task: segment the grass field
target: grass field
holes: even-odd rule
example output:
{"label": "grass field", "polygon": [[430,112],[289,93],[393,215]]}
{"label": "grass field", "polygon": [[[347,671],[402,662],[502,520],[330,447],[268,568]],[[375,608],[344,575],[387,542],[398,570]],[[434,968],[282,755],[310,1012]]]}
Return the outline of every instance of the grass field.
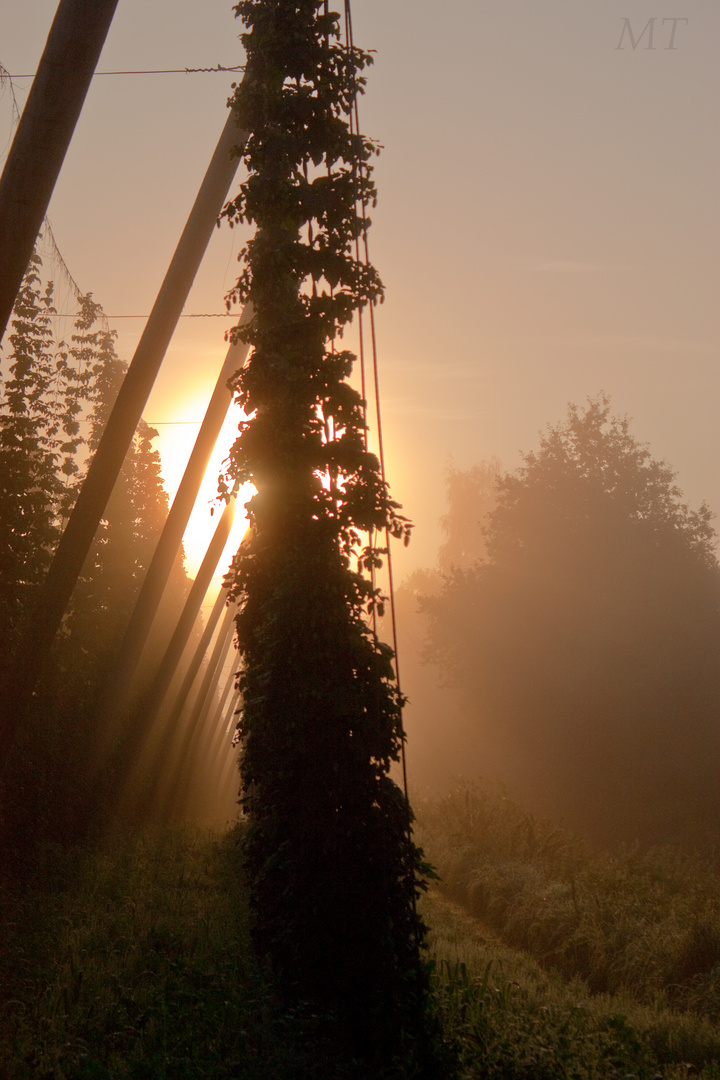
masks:
{"label": "grass field", "polygon": [[[428,915],[441,979],[466,1006],[485,1033],[484,1075],[503,1077],[687,1076],[720,1077],[720,878],[716,854],[663,849],[598,852],[549,822],[539,822],[506,799],[501,791],[464,783],[446,799],[420,807],[419,836],[443,880],[429,899]],[[463,1037],[454,1019],[447,1028]]]}
{"label": "grass field", "polygon": [[[0,905],[5,931],[0,968],[0,1077],[4,1080],[197,1080],[369,1079],[357,1064],[343,1059],[331,1044],[324,1019],[309,1008],[283,1009],[276,1001],[249,948],[245,897],[236,836],[166,830],[119,842],[94,855],[46,850],[34,880],[0,892]],[[493,872],[480,888],[492,845],[488,835],[473,854],[480,814],[472,798],[491,806],[490,796],[464,793],[470,816],[457,805],[424,809],[423,840],[447,879],[420,901],[431,931],[429,957],[434,966],[434,988],[450,1055],[442,1077],[518,1080],[583,1080],[596,1077],[676,1080],[690,1076],[720,1080],[720,1034],[705,987],[716,977],[692,966],[681,994],[659,986],[656,963],[648,962],[646,983],[639,982],[639,961],[617,956],[612,970],[635,971],[612,991],[595,985],[570,967],[565,950],[548,948],[547,902],[551,870],[529,872],[527,846],[503,864],[496,827]],[[653,918],[668,917],[668,888],[674,897],[672,918],[680,925],[689,909],[713,926],[713,900],[695,863],[682,889],[681,864],[663,862],[664,874],[650,890],[655,908],[639,914],[640,885],[622,890],[619,862],[593,864],[592,874],[578,842],[550,840],[549,827],[535,825],[534,856],[555,867],[573,867],[576,908],[590,913],[566,931],[580,940],[587,926],[610,921],[597,876],[606,865],[623,939],[646,922],[647,940],[654,941]],[[518,912],[529,910],[534,889],[537,914],[524,930]],[[472,837],[458,832],[458,822],[475,821]],[[386,1076],[407,1077],[399,1062]],[[467,912],[474,904],[482,920]],[[600,899],[591,900],[591,882]]]}

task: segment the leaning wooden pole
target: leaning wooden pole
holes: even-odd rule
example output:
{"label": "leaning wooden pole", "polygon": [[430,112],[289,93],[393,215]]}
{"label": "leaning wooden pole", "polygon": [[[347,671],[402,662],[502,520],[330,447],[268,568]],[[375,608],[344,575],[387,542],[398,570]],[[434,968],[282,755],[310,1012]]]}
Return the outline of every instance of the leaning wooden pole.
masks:
{"label": "leaning wooden pole", "polygon": [[[215,444],[232,400],[232,392],[228,384],[231,377],[244,365],[249,349],[246,343],[239,341],[230,345],[184,473],[146,573],[105,690],[99,713],[120,712],[131,686],[132,679],[168,581]],[[249,308],[239,325],[249,322],[252,312]]]}
{"label": "leaning wooden pole", "polygon": [[88,552],[146,403],[238,166],[237,151],[245,142],[231,111],[228,118],[128,371],[58,548],[26,630],[16,666],[16,680],[7,695],[5,746],[11,746],[15,730],[40,676],[43,659],[49,651]]}
{"label": "leaning wooden pole", "polygon": [[[134,719],[128,713],[128,697],[124,695],[117,708],[108,706],[107,712],[98,714],[96,744],[91,754],[91,767],[96,778],[101,776],[103,770],[111,760],[119,742],[129,734],[133,745],[125,748],[126,766],[132,766],[138,753],[154,736],[157,741],[159,735],[156,724],[156,717],[172,681],[232,528],[235,510],[235,499],[231,499],[225,508],[207,550],[148,694],[141,703],[135,702]],[[228,597],[222,589],[216,605],[221,611]],[[208,644],[203,633],[204,650]]]}
{"label": "leaning wooden pole", "polygon": [[[203,750],[202,756],[207,759],[207,775],[214,778],[217,773],[216,765],[222,745],[223,737],[227,732],[228,723],[225,714],[231,688],[234,689],[238,674],[237,664],[232,664],[221,693],[212,711],[208,716],[206,725],[207,737],[207,744]],[[230,737],[227,742],[230,748]]]}
{"label": "leaning wooden pole", "polygon": [[225,709],[230,695],[230,691],[234,689],[237,676],[236,666],[233,666],[228,674],[219,699],[214,712],[209,722],[210,728],[216,732],[224,729],[223,721]]}
{"label": "leaning wooden pole", "polygon": [[202,756],[197,754],[203,725],[206,721],[209,703],[216,689],[224,663],[231,648],[234,631],[235,606],[231,605],[226,610],[220,623],[212,652],[208,660],[206,671],[186,719],[173,734],[175,738],[168,750],[163,770],[160,776],[159,806],[171,816],[176,803],[184,807],[183,787],[186,795],[195,770],[202,764]]}
{"label": "leaning wooden pole", "polygon": [[0,337],[1,341],[79,116],[117,5],[118,0],[60,0],[35,77],[0,180]]}
{"label": "leaning wooden pole", "polygon": [[[193,741],[184,757],[185,780],[176,785],[178,796],[170,804],[173,810],[180,802],[180,796],[184,801],[185,813],[189,818],[194,812],[203,817],[202,809],[214,796],[222,770],[223,761],[221,755],[223,748],[226,753],[232,749],[231,737],[225,733],[226,725],[221,722],[226,701],[224,689],[219,700],[217,694],[221,679],[212,687],[200,724]],[[234,651],[235,644],[231,635],[221,663],[217,669],[219,673],[226,668],[228,659]],[[237,677],[236,665],[231,663],[231,678],[235,682]]]}

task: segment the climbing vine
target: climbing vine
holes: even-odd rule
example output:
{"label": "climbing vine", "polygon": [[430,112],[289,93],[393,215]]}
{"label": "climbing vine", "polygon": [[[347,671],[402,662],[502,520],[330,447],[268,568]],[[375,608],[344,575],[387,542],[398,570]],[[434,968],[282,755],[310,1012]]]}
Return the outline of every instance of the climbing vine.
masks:
{"label": "climbing vine", "polygon": [[341,42],[339,17],[317,0],[242,0],[235,9],[245,24],[246,74],[231,100],[240,126],[250,133],[243,155],[249,173],[237,197],[224,208],[229,223],[253,223],[255,231],[241,254],[242,272],[227,301],[253,304],[253,319],[239,334],[253,346],[249,361],[232,383],[246,417],[230,456],[225,485],[251,481],[257,492],[247,505],[252,532],[233,563],[228,582],[241,605],[236,623],[242,659],[242,786],[250,823],[246,849],[256,942],[287,996],[333,1006],[345,1035],[366,1053],[388,1054],[423,1012],[425,988],[420,952],[424,928],[415,911],[415,895],[423,887],[421,854],[410,841],[410,806],[388,773],[402,752],[401,695],[394,675],[392,650],[377,639],[370,617],[384,602],[370,572],[386,554],[371,538],[388,533],[407,540],[410,527],[387,489],[377,458],[367,449],[364,403],[349,381],[355,356],[336,344],[357,311],[383,297],[377,271],[356,257],[356,241],[365,229],[362,206],[374,204],[373,143],[353,130],[347,118],[371,57]]}
{"label": "climbing vine", "polygon": [[[20,867],[39,843],[77,842],[101,827],[112,801],[89,784],[89,747],[97,734],[96,703],[167,512],[167,495],[163,487],[159,456],[152,442],[158,433],[142,419],[88,555],[36,693],[19,725],[9,704],[13,699],[19,647],[40,588],[128,366],[118,355],[101,306],[88,294],[76,293],[77,309],[66,341],[56,331],[53,285],[37,252],[31,259],[13,309],[6,357],[0,365],[0,729],[0,848],[0,867]],[[182,597],[190,586],[180,562],[173,572],[173,592]]]}

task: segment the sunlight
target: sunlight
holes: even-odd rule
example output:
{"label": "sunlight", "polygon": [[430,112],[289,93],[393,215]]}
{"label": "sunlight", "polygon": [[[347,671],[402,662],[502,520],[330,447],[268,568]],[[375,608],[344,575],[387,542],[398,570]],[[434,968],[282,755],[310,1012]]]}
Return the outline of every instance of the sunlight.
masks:
{"label": "sunlight", "polygon": [[[237,433],[241,412],[236,406],[232,406],[217,440],[183,538],[187,572],[192,578],[196,575],[223,510],[223,504],[217,496],[219,474]],[[201,424],[206,401],[197,397],[179,404],[173,420],[156,421],[154,425],[160,433],[156,445],[161,458],[163,479],[171,504],[180,483]],[[245,485],[239,493],[236,517],[207,598],[207,603],[212,603],[225,573],[247,528],[247,518],[243,507],[253,492],[252,485]]]}
{"label": "sunlight", "polygon": [[[160,432],[156,444],[161,459],[163,480],[171,503],[179,486],[202,421],[210,392],[205,375],[205,368],[196,367],[183,381],[183,392],[173,383],[158,388],[155,401],[160,408],[149,407],[148,422]],[[217,483],[223,464],[237,435],[238,426],[244,415],[234,403],[229,410],[209,462],[202,485],[184,535],[184,545],[187,572],[193,578],[197,573],[223,508],[217,500]],[[254,489],[248,484],[240,493],[235,521],[227,544],[203,606],[206,611],[212,606],[223,578],[247,528],[247,519],[244,508]],[[361,387],[359,326],[356,321],[346,329],[341,347],[350,349],[358,357],[350,380],[359,392]],[[368,434],[369,450],[378,454],[377,419],[375,415],[373,372],[368,364],[369,429]],[[389,455],[396,473],[403,474],[403,453],[395,453],[395,443],[390,438]],[[329,477],[323,477],[323,484],[329,485]],[[366,325],[365,336],[370,336]]]}

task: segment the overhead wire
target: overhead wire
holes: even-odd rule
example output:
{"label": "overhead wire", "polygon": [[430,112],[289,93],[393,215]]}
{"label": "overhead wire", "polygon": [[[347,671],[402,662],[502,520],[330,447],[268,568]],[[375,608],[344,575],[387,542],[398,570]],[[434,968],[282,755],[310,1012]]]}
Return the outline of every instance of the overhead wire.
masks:
{"label": "overhead wire", "polygon": [[[92,77],[103,76],[154,75],[212,73],[240,73],[245,71],[244,65],[223,66],[219,64],[213,67],[207,67],[172,69],[157,69],[98,71]],[[72,275],[59,249],[49,220],[46,215],[43,222],[44,237],[50,242],[53,261],[58,264],[70,285],[77,299],[83,295],[82,291]],[[0,63],[0,88],[9,82],[13,116],[11,132],[20,120],[21,111],[15,93],[14,80],[34,78],[36,74],[12,74]],[[211,313],[182,313],[181,318],[236,318],[234,314],[229,312]],[[102,311],[100,316],[104,321],[107,330],[107,319],[148,319],[149,315],[137,314],[107,315]],[[73,318],[77,313],[54,313],[54,317],[63,318]]]}
{"label": "overhead wire", "polygon": [[[36,244],[41,240],[50,247],[50,257],[53,265],[59,268],[76,300],[80,300],[84,294],[72,274],[59,248],[48,216],[45,214]],[[5,83],[9,83],[12,106],[12,118],[7,146],[12,142],[14,130],[20,122],[21,112],[15,93],[13,79],[31,76],[12,76],[0,62],[0,87],[4,87]],[[70,313],[47,313],[57,318],[73,318],[77,316],[77,311]],[[101,309],[98,316],[105,330],[109,329],[106,315]]]}
{"label": "overhead wire", "polygon": [[[396,682],[400,699],[401,741],[401,763],[404,794],[409,807],[408,775],[405,745],[406,737],[403,720],[403,700],[400,673],[396,611],[392,562],[390,529],[387,524],[385,529],[389,603],[392,643],[394,653]],[[378,352],[374,305],[371,301],[368,306],[376,427],[381,478],[386,486],[386,473],[380,401]],[[362,223],[362,242],[364,262],[366,266],[370,265],[368,237],[367,201],[363,196],[358,199]],[[361,310],[358,315],[359,348],[363,398],[366,402],[366,382],[364,341]],[[350,0],[344,1],[346,49],[354,49],[351,6]],[[351,135],[360,136],[358,96],[355,91],[349,117]],[[360,241],[356,238],[356,256],[360,262]],[[410,820],[408,822],[408,839],[411,840]],[[353,166],[357,183],[357,165],[355,161]],[[367,424],[364,442],[367,448]]]}
{"label": "overhead wire", "polygon": [[[214,73],[239,73],[245,70],[244,65],[224,66],[218,65],[214,67],[171,69],[118,70],[112,71],[95,71],[92,77],[105,76],[156,75],[177,74]],[[11,74],[3,69],[3,74],[12,80],[30,78],[34,78],[36,74]]]}
{"label": "overhead wire", "polygon": [[[230,318],[237,319],[237,313],[181,313],[180,318]],[[147,320],[150,316],[146,314],[107,314],[105,317],[110,320],[129,319],[136,319]],[[63,318],[72,317],[77,313],[55,313],[55,317]]]}

